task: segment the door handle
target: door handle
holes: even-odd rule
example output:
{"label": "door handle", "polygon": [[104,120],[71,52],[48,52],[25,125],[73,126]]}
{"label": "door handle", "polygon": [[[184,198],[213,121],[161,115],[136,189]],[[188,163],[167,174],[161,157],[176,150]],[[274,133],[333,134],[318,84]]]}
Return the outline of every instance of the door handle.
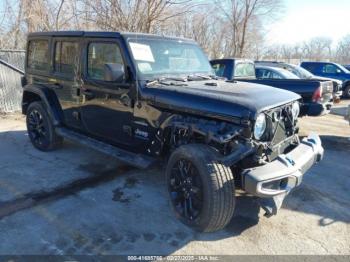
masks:
{"label": "door handle", "polygon": [[129,96],[125,94],[121,96],[120,100],[123,105],[129,107],[131,106],[131,100]]}
{"label": "door handle", "polygon": [[82,93],[86,98],[86,99],[90,100],[88,99],[92,99],[94,98],[94,94],[91,90],[85,89],[84,90],[83,88]]}

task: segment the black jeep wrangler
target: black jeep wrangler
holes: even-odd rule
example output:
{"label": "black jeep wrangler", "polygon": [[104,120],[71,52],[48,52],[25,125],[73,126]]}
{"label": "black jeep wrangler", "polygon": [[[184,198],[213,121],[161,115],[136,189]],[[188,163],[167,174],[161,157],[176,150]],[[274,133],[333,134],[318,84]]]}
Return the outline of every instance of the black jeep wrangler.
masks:
{"label": "black jeep wrangler", "polygon": [[147,168],[156,161],[167,160],[166,179],[172,206],[177,217],[186,224],[198,230],[209,232],[221,229],[231,220],[235,205],[235,190],[242,190],[258,198],[267,215],[275,215],[288,191],[300,184],[304,173],[324,156],[320,138],[316,134],[299,141],[297,122],[300,96],[291,92],[257,84],[232,81],[228,82],[214,75],[207,57],[195,42],[185,39],[132,33],[67,31],[58,32],[33,33],[28,36],[26,70],[22,83],[24,89],[22,109],[27,118],[27,127],[30,140],[37,149],[48,152],[60,146],[64,138],[79,142],[92,148],[114,156],[120,160],[140,168]]}

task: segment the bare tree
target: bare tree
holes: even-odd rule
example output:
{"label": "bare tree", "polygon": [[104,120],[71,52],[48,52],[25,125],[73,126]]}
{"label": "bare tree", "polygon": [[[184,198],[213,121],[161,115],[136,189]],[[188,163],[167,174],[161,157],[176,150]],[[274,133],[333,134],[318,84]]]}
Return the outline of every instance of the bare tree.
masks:
{"label": "bare tree", "polygon": [[335,56],[336,61],[343,64],[349,64],[350,62],[350,34],[342,38],[339,42],[336,49]]}
{"label": "bare tree", "polygon": [[331,39],[327,37],[315,37],[308,41],[309,42],[304,42],[302,47],[303,53],[303,57],[310,60],[314,60],[318,61],[331,58],[331,51],[332,39]]}
{"label": "bare tree", "polygon": [[99,0],[87,0],[86,3],[90,10],[91,10],[88,19],[96,24],[100,29],[111,30],[137,32],[143,32],[147,33],[156,32],[162,25],[164,23],[170,19],[181,16],[189,12],[192,0],[184,0],[180,1],[176,0]]}
{"label": "bare tree", "polygon": [[244,53],[247,42],[247,36],[253,25],[259,24],[261,25],[263,19],[270,18],[276,15],[281,9],[281,0],[233,0],[219,1],[217,0],[216,3],[218,7],[222,14],[222,22],[229,24],[229,30],[226,34],[230,35],[230,39],[229,47],[230,49],[226,55],[242,57]]}

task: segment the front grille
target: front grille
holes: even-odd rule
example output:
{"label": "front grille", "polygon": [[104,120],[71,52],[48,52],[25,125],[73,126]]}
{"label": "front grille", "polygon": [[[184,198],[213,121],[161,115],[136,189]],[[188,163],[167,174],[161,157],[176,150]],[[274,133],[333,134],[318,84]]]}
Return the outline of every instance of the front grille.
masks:
{"label": "front grille", "polygon": [[265,138],[266,141],[270,141],[272,145],[277,144],[284,140],[288,137],[294,134],[294,125],[295,125],[292,114],[292,109],[291,105],[286,105],[286,106],[274,109],[266,112],[267,120],[267,125],[268,131]]}
{"label": "front grille", "polygon": [[267,131],[264,139],[267,143],[268,147],[266,154],[270,161],[282,153],[285,153],[291,145],[294,135],[296,131],[296,120],[293,119],[292,110],[292,105],[286,105],[266,112],[267,118]]}

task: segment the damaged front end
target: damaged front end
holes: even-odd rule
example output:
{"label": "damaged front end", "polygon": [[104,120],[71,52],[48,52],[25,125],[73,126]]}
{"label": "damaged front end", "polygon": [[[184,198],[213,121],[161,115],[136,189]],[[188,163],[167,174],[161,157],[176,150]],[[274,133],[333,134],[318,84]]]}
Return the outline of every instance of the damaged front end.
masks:
{"label": "damaged front end", "polygon": [[267,117],[266,130],[259,140],[255,139],[241,143],[237,147],[232,153],[222,158],[222,162],[230,166],[235,171],[236,175],[235,179],[238,181],[238,187],[250,194],[259,198],[261,207],[266,211],[266,216],[275,215],[281,206],[286,195],[294,188],[301,184],[303,175],[316,163],[322,159],[324,151],[319,136],[314,134],[307,137],[300,141],[298,135],[297,118],[292,114],[291,105],[286,105],[285,107],[274,109],[264,113]]}
{"label": "damaged front end", "polygon": [[268,216],[276,214],[281,205],[284,198],[291,190],[301,184],[303,176],[312,166],[323,158],[324,151],[319,136],[315,135],[311,135],[308,137],[303,139],[297,147],[288,153],[279,155],[274,161],[261,166],[244,170],[241,175],[242,177],[242,189],[248,193],[263,199],[260,202]]}

